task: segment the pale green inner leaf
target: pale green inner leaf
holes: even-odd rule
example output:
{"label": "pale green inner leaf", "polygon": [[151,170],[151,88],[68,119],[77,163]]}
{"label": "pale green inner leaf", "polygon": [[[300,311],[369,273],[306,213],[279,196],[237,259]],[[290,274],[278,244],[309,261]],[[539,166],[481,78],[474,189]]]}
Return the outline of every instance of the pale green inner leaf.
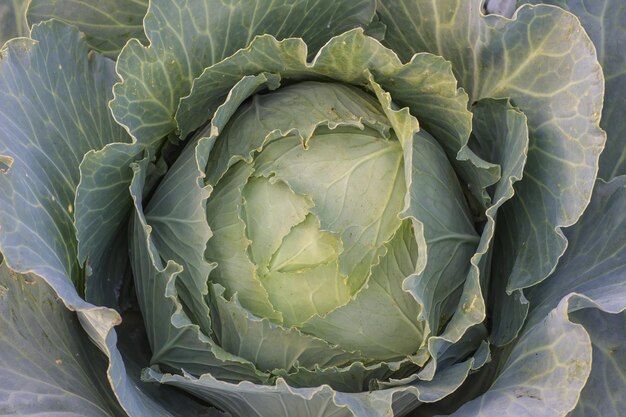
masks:
{"label": "pale green inner leaf", "polygon": [[337,260],[338,255],[341,250],[341,240],[333,234],[329,232],[320,230],[320,226],[319,221],[316,216],[309,214],[303,222],[293,227],[289,234],[285,238],[280,247],[274,254],[268,266],[270,270],[281,272],[294,272],[313,267],[317,265],[330,263]]}

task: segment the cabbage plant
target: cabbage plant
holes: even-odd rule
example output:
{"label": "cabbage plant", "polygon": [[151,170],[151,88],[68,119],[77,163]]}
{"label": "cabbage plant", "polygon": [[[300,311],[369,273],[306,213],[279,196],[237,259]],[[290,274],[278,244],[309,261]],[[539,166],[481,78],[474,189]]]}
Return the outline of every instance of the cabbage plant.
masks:
{"label": "cabbage plant", "polygon": [[1,49],[0,72],[0,345],[0,414],[73,416],[435,416],[619,416],[626,404],[626,145],[625,141],[626,9],[621,0],[554,0],[533,4],[472,0],[31,0],[30,4],[3,2],[1,20],[12,37]]}

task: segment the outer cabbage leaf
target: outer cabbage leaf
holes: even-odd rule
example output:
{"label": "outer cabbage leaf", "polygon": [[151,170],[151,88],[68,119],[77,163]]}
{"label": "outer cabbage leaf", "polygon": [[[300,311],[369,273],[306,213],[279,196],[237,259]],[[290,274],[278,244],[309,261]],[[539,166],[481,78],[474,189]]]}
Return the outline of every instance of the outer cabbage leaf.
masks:
{"label": "outer cabbage leaf", "polygon": [[[155,390],[138,388],[139,381],[136,373],[128,377],[121,355],[116,346],[118,337],[112,329],[120,320],[118,313],[103,307],[97,307],[84,301],[75,289],[74,282],[81,288],[83,275],[77,257],[73,223],[74,195],[79,179],[79,165],[84,154],[93,149],[99,149],[110,141],[127,138],[126,133],[110,116],[107,106],[112,85],[116,79],[112,62],[97,55],[88,55],[87,45],[76,30],[58,22],[51,21],[35,25],[32,30],[32,39],[15,39],[6,44],[0,64],[0,152],[7,169],[0,174],[0,187],[3,197],[0,201],[0,222],[3,232],[0,236],[0,248],[8,267],[15,271],[36,274],[49,284],[68,309],[74,311],[90,339],[109,357],[110,363],[106,371],[122,408],[130,414],[176,415],[177,410],[168,405],[171,399],[184,400],[191,410],[199,407],[176,392],[164,397]],[[54,68],[54,77],[49,75]]]}
{"label": "outer cabbage leaf", "polygon": [[[496,220],[500,214],[501,207],[514,196],[513,184],[521,179],[528,148],[528,130],[525,116],[517,109],[513,108],[507,100],[482,99],[473,106],[474,113],[472,146],[480,156],[494,163],[498,163],[502,178],[492,189],[492,203],[485,212],[486,220],[476,252],[471,259],[471,263],[460,296],[450,298],[452,306],[448,308],[448,315],[451,310],[454,314],[440,334],[429,339],[429,349],[435,360],[429,362],[419,375],[423,379],[431,379],[438,367],[439,357],[445,355],[446,350],[456,343],[462,344],[464,340],[458,341],[464,335],[471,338],[471,333],[465,333],[486,318],[486,299],[488,299],[489,284],[488,275],[490,271],[489,262],[496,229]],[[441,299],[435,305],[439,311],[447,311],[441,309],[441,305],[446,306]]]}
{"label": "outer cabbage leaf", "polygon": [[624,107],[624,97],[626,93],[626,55],[623,48],[626,43],[626,4],[620,0],[524,0],[517,3],[548,4],[558,6],[576,15],[595,45],[604,74],[606,83],[605,90],[604,104],[600,126],[606,130],[608,138],[605,151],[601,154],[599,176],[607,180],[619,175],[626,175],[626,111]]}
{"label": "outer cabbage leaf", "polygon": [[626,277],[626,235],[624,231],[626,227],[626,176],[620,176],[607,183],[601,180],[597,181],[593,200],[580,221],[565,232],[569,242],[568,249],[550,279],[530,291],[528,296],[533,306],[533,316],[544,314],[556,305],[561,298],[572,292],[591,299],[603,310],[610,313],[618,313],[626,307],[626,288],[623,284]]}
{"label": "outer cabbage leaf", "polygon": [[[516,221],[499,218],[499,223],[507,225],[498,229],[507,232],[497,238],[512,240],[511,249],[505,256],[494,256],[494,268],[500,276],[502,291],[516,294],[505,304],[507,308],[494,314],[495,324],[492,339],[498,343],[510,342],[524,321],[524,309],[519,307],[523,297],[520,289],[537,284],[550,274],[567,246],[560,228],[575,223],[588,204],[605,136],[599,126],[603,89],[602,70],[596,59],[594,47],[576,18],[563,10],[549,6],[521,7],[511,19],[495,15],[482,15],[481,0],[445,0],[434,2],[423,0],[384,0],[378,4],[381,20],[389,28],[384,42],[408,60],[414,52],[428,51],[442,56],[452,62],[452,69],[473,102],[483,98],[507,98],[527,116],[530,142],[523,180],[516,185],[516,197],[502,210]],[[497,322],[506,316],[508,325]]]}
{"label": "outer cabbage leaf", "polygon": [[570,246],[551,277],[527,293],[532,307],[526,327],[519,339],[509,351],[501,356],[501,364],[495,381],[486,393],[463,406],[453,415],[460,417],[480,415],[489,416],[517,416],[521,415],[544,416],[561,416],[571,411],[573,416],[618,416],[622,411],[626,365],[622,343],[626,335],[624,312],[626,308],[626,290],[623,284],[626,277],[626,237],[623,232],[626,222],[626,177],[621,176],[608,183],[598,180],[590,206],[579,222],[565,231]]}
{"label": "outer cabbage leaf", "polygon": [[28,36],[28,27],[24,15],[28,2],[24,0],[10,0],[2,2],[0,5],[0,46],[13,37],[17,37]]}
{"label": "outer cabbage leaf", "polygon": [[107,360],[86,335],[75,314],[66,309],[47,284],[38,278],[15,274],[3,263],[0,267],[0,413],[4,415],[37,415],[54,413],[58,415],[85,415],[105,417],[125,415],[112,392],[106,377]]}
{"label": "outer cabbage leaf", "polygon": [[589,334],[591,340],[593,353],[591,373],[587,382],[581,393],[580,399],[570,417],[620,417],[626,406],[626,353],[624,342],[626,335],[626,313],[611,314],[595,308],[588,308],[572,313],[573,321],[583,325]]}
{"label": "outer cabbage leaf", "polygon": [[279,417],[287,417],[294,414],[305,417],[324,415],[346,417],[372,417],[400,415],[415,407],[416,402],[435,402],[457,389],[473,367],[475,360],[471,358],[463,362],[450,366],[438,373],[432,381],[418,381],[411,384],[383,390],[355,393],[347,393],[334,391],[325,384],[314,388],[294,388],[287,385],[280,377],[275,385],[258,385],[245,381],[238,384],[234,384],[218,380],[209,375],[203,375],[199,379],[187,374],[179,375],[163,374],[148,368],[144,374],[144,379],[182,388],[222,408],[232,410],[235,415],[262,417],[268,415]]}
{"label": "outer cabbage leaf", "polygon": [[[80,165],[80,181],[76,189],[74,221],[78,243],[78,262],[86,267],[85,298],[88,302],[113,308],[119,308],[119,297],[129,265],[127,261],[128,246],[126,228],[132,202],[128,189],[132,176],[130,163],[143,156],[143,148],[137,144],[119,143],[110,143],[100,150],[87,152]],[[120,260],[112,263],[112,259]]]}
{"label": "outer cabbage leaf", "polygon": [[[164,259],[172,259],[177,261],[183,269],[178,279],[180,284],[177,289],[182,300],[189,309],[192,319],[206,334],[210,334],[211,324],[205,298],[208,294],[207,277],[215,266],[204,259],[204,250],[211,233],[206,221],[205,201],[210,192],[210,186],[204,186],[202,171],[198,168],[202,162],[197,160],[197,141],[189,144],[168,171],[152,194],[146,212],[146,221],[152,226],[152,236],[155,246],[159,248],[159,255]],[[167,224],[171,227],[162,226],[162,222]]]}
{"label": "outer cabbage leaf", "polygon": [[[0,238],[2,251],[10,267],[18,270],[29,269],[42,277],[57,276],[61,280],[71,278],[81,290],[84,284],[76,255],[77,244],[73,225],[74,195],[79,178],[78,167],[85,153],[94,148],[100,148],[110,141],[127,137],[124,131],[111,117],[106,107],[112,85],[116,79],[112,62],[99,56],[87,56],[88,51],[77,31],[57,22],[47,22],[33,28],[32,39],[16,39],[8,43],[0,65],[0,116],[2,123],[0,130],[0,153],[11,160],[9,169],[0,179],[2,193],[0,222],[3,232]],[[54,71],[55,77],[49,77],[49,71]],[[24,240],[31,242],[27,247],[23,245]]]}
{"label": "outer cabbage leaf", "polygon": [[151,46],[145,47],[135,40],[129,41],[118,60],[117,70],[123,81],[114,87],[115,98],[111,106],[113,113],[118,121],[125,125],[136,138],[156,141],[176,129],[174,118],[180,99],[189,93],[193,80],[207,67],[227,57],[248,44],[256,35],[269,33],[279,38],[294,36],[306,39],[316,50],[332,36],[354,27],[368,24],[372,20],[375,10],[375,2],[371,0],[342,1],[317,0],[313,1],[295,0],[257,0],[245,2],[216,0],[186,0],[181,2],[172,0],[157,0],[150,3],[144,22],[144,28]]}
{"label": "outer cabbage leaf", "polygon": [[451,416],[458,417],[482,416],[486,417],[497,416],[515,417],[524,416],[555,417],[564,416],[574,408],[591,369],[591,347],[589,337],[582,326],[575,324],[568,320],[568,309],[570,298],[567,298],[539,322],[524,332],[516,342],[508,358],[502,365],[497,377],[486,393],[476,399],[466,403]]}
{"label": "outer cabbage leaf", "polygon": [[620,176],[607,183],[601,180],[597,182],[592,202],[578,224],[565,232],[570,246],[553,275],[544,283],[528,294],[532,305],[537,305],[535,314],[541,314],[565,294],[572,292],[578,294],[570,308],[573,312],[573,321],[580,323],[588,330],[593,346],[593,366],[590,378],[581,395],[581,400],[572,415],[577,416],[619,416],[623,409],[623,401],[626,396],[626,360],[623,349],[623,342],[626,338],[625,310],[626,306],[626,235],[626,176]]}
{"label": "outer cabbage leaf", "polygon": [[57,19],[77,27],[86,34],[86,40],[90,47],[114,59],[129,39],[134,38],[146,43],[142,23],[148,7],[148,0],[33,0],[23,2],[28,5],[27,18],[30,25],[52,18]]}

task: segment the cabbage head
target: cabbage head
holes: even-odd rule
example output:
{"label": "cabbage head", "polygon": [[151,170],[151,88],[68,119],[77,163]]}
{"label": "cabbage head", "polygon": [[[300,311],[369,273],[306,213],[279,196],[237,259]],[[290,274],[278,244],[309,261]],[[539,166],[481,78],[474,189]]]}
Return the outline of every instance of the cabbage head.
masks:
{"label": "cabbage head", "polygon": [[0,64],[0,414],[67,416],[359,417],[451,415],[457,417],[620,417],[626,408],[626,9],[623,0],[488,1],[484,0],[124,0],[3,0],[0,4],[1,48]]}

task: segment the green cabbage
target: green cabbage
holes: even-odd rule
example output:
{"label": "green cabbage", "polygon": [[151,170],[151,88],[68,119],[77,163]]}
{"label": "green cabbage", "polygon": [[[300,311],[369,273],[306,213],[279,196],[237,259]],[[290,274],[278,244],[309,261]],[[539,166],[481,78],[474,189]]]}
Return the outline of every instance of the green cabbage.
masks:
{"label": "green cabbage", "polygon": [[33,0],[0,2],[0,36],[7,40],[0,54],[0,415],[346,417],[411,416],[535,416],[618,417],[626,405],[626,144],[624,140],[626,8],[619,0],[519,2],[468,0],[135,0]]}

